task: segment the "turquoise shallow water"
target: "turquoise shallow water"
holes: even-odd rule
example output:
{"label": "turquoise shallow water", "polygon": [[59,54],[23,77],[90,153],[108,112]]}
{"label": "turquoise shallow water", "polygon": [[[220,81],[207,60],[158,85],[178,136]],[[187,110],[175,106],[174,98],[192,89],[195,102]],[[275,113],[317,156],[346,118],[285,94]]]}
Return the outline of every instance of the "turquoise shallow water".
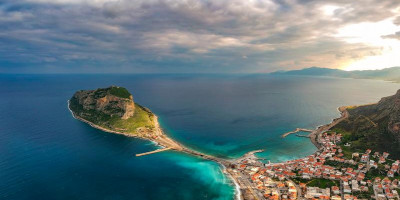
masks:
{"label": "turquoise shallow water", "polygon": [[304,77],[278,77],[262,75],[232,75],[228,76],[210,75],[6,75],[0,75],[0,174],[0,199],[233,199],[234,190],[229,180],[222,174],[218,164],[176,152],[166,152],[138,158],[132,155],[158,148],[150,142],[102,132],[72,118],[67,108],[67,101],[76,90],[120,85],[128,88],[133,94],[135,101],[151,109],[160,117],[160,121],[167,134],[191,148],[221,157],[237,157],[248,151],[258,149],[267,149],[258,155],[274,162],[302,157],[314,152],[315,148],[307,139],[290,136],[285,139],[280,138],[281,134],[297,127],[312,128],[329,122],[333,118],[338,116],[337,106],[359,104],[374,102],[400,88],[398,84],[379,81]]}

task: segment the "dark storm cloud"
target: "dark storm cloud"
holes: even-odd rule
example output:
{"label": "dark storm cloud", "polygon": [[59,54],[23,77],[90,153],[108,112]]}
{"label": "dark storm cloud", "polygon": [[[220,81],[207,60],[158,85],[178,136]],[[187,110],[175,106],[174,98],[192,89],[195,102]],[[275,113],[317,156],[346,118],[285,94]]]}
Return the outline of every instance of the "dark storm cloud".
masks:
{"label": "dark storm cloud", "polygon": [[[25,70],[29,66],[34,70],[70,72],[90,71],[111,72],[252,72],[315,66],[338,67],[339,63],[373,54],[379,54],[380,48],[363,44],[351,44],[335,37],[337,30],[347,25],[365,22],[376,22],[397,16],[400,2],[396,0],[367,0],[350,2],[342,0],[334,1],[305,1],[301,0],[269,1],[253,1],[233,0],[211,1],[180,0],[170,1],[146,0],[148,1],[108,0],[4,0],[0,4],[0,71],[19,71],[18,67]],[[400,22],[398,17],[393,23]]]}

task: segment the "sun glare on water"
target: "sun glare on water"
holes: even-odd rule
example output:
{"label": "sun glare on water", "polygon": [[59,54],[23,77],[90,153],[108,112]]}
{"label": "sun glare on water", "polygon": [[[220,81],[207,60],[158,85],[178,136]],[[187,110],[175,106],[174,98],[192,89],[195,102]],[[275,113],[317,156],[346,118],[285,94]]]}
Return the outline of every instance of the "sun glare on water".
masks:
{"label": "sun glare on water", "polygon": [[353,70],[381,69],[396,66],[400,66],[400,40],[397,39],[384,37],[385,36],[393,34],[400,31],[400,27],[395,25],[392,18],[388,20],[386,20],[374,23],[364,23],[349,25],[339,30],[339,32],[334,36],[342,39],[346,42],[351,43],[355,43],[364,44],[369,46],[376,47],[377,51],[371,51],[371,54],[359,59],[355,58],[354,61],[347,65],[342,67],[343,69],[348,71]]}

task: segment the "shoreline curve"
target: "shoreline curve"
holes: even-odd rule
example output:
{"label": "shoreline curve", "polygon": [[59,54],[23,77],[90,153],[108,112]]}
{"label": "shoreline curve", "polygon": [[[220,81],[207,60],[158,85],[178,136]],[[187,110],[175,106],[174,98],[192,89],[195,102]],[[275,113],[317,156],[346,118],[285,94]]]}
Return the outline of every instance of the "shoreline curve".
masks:
{"label": "shoreline curve", "polygon": [[85,123],[86,123],[92,127],[108,133],[112,133],[140,139],[149,140],[157,146],[164,148],[171,148],[168,150],[173,150],[187,153],[188,154],[208,160],[213,161],[219,164],[223,173],[232,181],[232,186],[234,186],[235,192],[234,196],[236,200],[242,200],[241,188],[239,182],[235,179],[233,175],[229,173],[226,169],[231,163],[230,161],[212,156],[190,149],[175,141],[170,138],[166,135],[162,129],[159,124],[157,115],[156,115],[150,111],[154,117],[153,122],[154,120],[155,131],[160,136],[164,138],[168,141],[172,141],[175,147],[168,147],[169,142],[165,143],[155,140],[155,139],[136,136],[131,134],[110,130],[95,124],[76,115],[70,108],[70,102],[68,99],[68,109],[74,118]]}

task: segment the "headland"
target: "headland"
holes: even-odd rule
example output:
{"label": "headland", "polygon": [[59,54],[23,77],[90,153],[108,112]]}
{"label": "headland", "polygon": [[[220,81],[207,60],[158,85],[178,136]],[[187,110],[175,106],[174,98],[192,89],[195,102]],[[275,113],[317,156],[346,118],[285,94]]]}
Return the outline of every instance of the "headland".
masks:
{"label": "headland", "polygon": [[[151,152],[147,152],[136,154],[136,156],[142,156],[169,150],[179,151],[219,163],[222,167],[224,173],[230,177],[234,185],[238,185],[240,189],[244,188],[242,182],[237,180],[236,176],[233,175],[229,169],[235,164],[235,160],[229,160],[202,153],[188,148],[167,136],[163,131],[158,122],[158,117],[147,108],[133,102],[133,96],[129,93],[125,95],[129,100],[127,101],[119,95],[110,94],[110,91],[114,91],[122,87],[112,86],[111,87],[94,90],[76,92],[72,98],[68,102],[68,107],[74,118],[86,123],[93,127],[106,132],[123,135],[129,137],[134,137],[151,141],[152,141],[162,148]],[[149,118],[144,125],[139,127],[134,126],[135,129],[130,130],[125,126],[115,126],[122,124],[114,121],[124,121],[134,119],[137,113],[144,113]],[[126,119],[122,119],[114,116],[126,116],[126,103],[133,104],[135,105],[134,112]],[[244,199],[241,194],[241,190],[236,190],[236,199]],[[252,155],[258,151],[245,155],[244,157]],[[127,123],[136,123],[135,119],[131,121]],[[110,99],[112,100],[105,103],[106,99]],[[110,113],[110,110],[114,110],[115,111]],[[125,93],[126,89],[122,88]],[[102,111],[106,109],[106,113]],[[85,119],[87,115],[89,119]],[[109,123],[108,121],[112,121],[113,123]],[[106,108],[112,106],[112,108]],[[97,117],[98,115],[103,117]]]}

